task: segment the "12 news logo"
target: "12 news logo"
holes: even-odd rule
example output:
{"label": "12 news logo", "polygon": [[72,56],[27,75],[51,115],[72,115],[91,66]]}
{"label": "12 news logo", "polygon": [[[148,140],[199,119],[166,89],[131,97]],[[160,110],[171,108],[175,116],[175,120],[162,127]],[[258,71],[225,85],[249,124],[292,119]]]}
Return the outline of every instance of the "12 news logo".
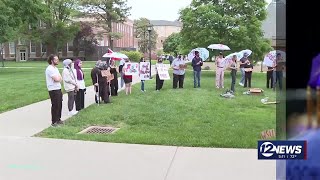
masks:
{"label": "12 news logo", "polygon": [[295,160],[302,159],[306,159],[307,157],[307,142],[305,141],[258,141],[258,159],[272,160],[276,160],[283,159],[283,160],[288,159],[297,159]]}

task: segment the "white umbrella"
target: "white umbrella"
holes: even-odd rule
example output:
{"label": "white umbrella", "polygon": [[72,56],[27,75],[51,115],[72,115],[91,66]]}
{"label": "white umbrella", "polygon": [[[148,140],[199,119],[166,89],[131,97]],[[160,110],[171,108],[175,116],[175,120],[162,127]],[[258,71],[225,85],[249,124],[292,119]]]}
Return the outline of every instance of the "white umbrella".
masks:
{"label": "white umbrella", "polygon": [[219,44],[212,44],[208,46],[208,48],[214,50],[212,49],[219,50],[230,50],[230,49],[227,45]]}
{"label": "white umbrella", "polygon": [[269,53],[265,55],[263,63],[266,67],[267,66],[271,67],[275,61],[276,60],[276,56],[279,52],[282,58],[283,58],[283,62],[285,62],[286,57],[286,53],[283,51],[277,50],[273,50],[275,51],[270,51]]}
{"label": "white umbrella", "polygon": [[245,53],[246,54],[249,56],[252,54],[252,51],[248,49],[244,50],[243,50],[238,53],[241,55],[239,59],[243,58]]}
{"label": "white umbrella", "polygon": [[230,54],[224,58],[224,60],[222,62],[222,66],[225,67],[231,63],[232,61],[233,56],[236,55],[237,57],[238,62],[242,57],[242,56],[239,52],[235,52],[235,53]]}
{"label": "white umbrella", "polygon": [[188,60],[192,61],[192,59],[193,59],[195,55],[195,51],[198,51],[199,52],[199,56],[201,57],[203,61],[206,61],[209,57],[209,51],[207,49],[203,48],[196,48],[192,50],[188,55]]}

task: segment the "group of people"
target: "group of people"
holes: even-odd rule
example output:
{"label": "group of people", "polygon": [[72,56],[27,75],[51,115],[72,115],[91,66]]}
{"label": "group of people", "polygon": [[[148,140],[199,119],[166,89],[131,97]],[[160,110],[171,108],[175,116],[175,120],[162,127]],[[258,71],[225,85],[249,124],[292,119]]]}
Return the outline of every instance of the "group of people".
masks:
{"label": "group of people", "polygon": [[[61,81],[63,82],[64,88],[68,95],[68,105],[69,115],[74,115],[84,108],[85,97],[86,89],[82,67],[82,61],[78,59],[74,61],[70,59],[65,59],[63,62],[64,68],[61,75],[57,67],[59,63],[59,59],[57,55],[50,55],[48,58],[48,66],[45,71],[47,88],[48,90],[52,105],[51,109],[52,121],[52,127],[64,123],[61,121],[62,101]],[[91,72],[91,79],[95,89],[96,93],[95,99],[96,103],[104,102],[105,103],[110,103],[110,96],[118,96],[118,73],[120,74],[121,82],[121,89],[125,84],[125,92],[127,96],[132,93],[132,75],[125,74],[126,70],[126,64],[131,62],[129,59],[124,59],[120,61],[119,67],[116,66],[114,60],[104,61],[99,60]],[[236,77],[238,66],[238,62],[242,76],[239,84],[242,86],[251,88],[251,82],[253,66],[246,53],[244,55],[239,62],[235,54],[232,58],[231,63],[229,63],[227,68],[223,65],[224,57],[222,53],[220,53],[215,62],[216,68],[216,89],[224,88],[224,73],[225,69],[230,70],[231,76],[231,93],[235,92]],[[282,90],[282,84],[283,68],[285,67],[282,60],[281,54],[277,54],[277,58],[272,67],[268,67],[267,78],[267,88],[271,87],[275,89],[277,82],[279,85],[279,89]],[[183,88],[186,68],[186,62],[180,54],[177,58],[172,61],[171,66],[173,70],[173,89]],[[201,88],[201,66],[203,66],[203,60],[197,50],[195,56],[192,60],[191,64],[193,68],[194,88]],[[160,91],[162,88],[165,81],[160,78],[157,66],[163,63],[163,59],[159,58],[155,68],[156,72],[156,91]],[[141,82],[141,91],[145,92],[144,79]],[[140,62],[145,62],[144,58],[140,58]]]}
{"label": "group of people", "polygon": [[[82,70],[82,62],[79,58],[73,62],[70,58],[63,61],[64,68],[61,76],[57,66],[59,63],[59,59],[57,55],[50,55],[48,58],[48,66],[45,71],[47,88],[49,92],[50,97],[52,106],[51,108],[52,126],[56,126],[64,123],[61,119],[62,105],[63,95],[61,89],[61,83],[63,80],[64,88],[68,95],[68,105],[69,115],[77,114],[80,110],[84,109],[85,94],[86,90],[84,79],[84,74]],[[76,107],[74,112],[74,103]]]}

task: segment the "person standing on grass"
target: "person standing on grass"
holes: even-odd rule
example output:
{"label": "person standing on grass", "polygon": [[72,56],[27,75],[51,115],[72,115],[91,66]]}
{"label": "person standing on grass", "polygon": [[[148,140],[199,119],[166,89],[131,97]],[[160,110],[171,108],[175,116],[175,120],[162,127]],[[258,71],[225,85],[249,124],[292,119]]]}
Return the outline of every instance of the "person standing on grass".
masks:
{"label": "person standing on grass", "polygon": [[283,75],[283,71],[285,67],[285,62],[284,62],[282,57],[280,53],[277,53],[274,68],[275,69],[273,75],[274,84],[273,85],[273,90],[275,91],[277,84],[278,82],[279,86],[279,89],[281,92],[282,88]]}
{"label": "person standing on grass", "polygon": [[62,78],[57,66],[59,63],[59,59],[57,55],[50,55],[48,58],[48,64],[49,64],[45,71],[46,79],[46,83],[49,94],[51,101],[52,106],[51,107],[51,116],[52,126],[56,126],[64,123],[61,121],[62,103],[63,99],[63,95],[61,89],[61,84]]}
{"label": "person standing on grass", "polygon": [[200,84],[201,68],[202,64],[203,66],[203,61],[198,51],[195,51],[195,56],[192,60],[193,71],[194,75],[194,88],[200,88]]}
{"label": "person standing on grass", "polygon": [[118,71],[114,60],[111,60],[110,65],[110,73],[113,74],[114,78],[115,79],[111,80],[110,84],[111,90],[111,96],[118,96]]}
{"label": "person standing on grass", "polygon": [[247,60],[247,62],[244,67],[245,69],[245,79],[244,88],[248,87],[251,88],[251,82],[253,67],[252,62],[251,64],[250,60]]}
{"label": "person standing on grass", "polygon": [[242,76],[242,77],[239,83],[240,86],[244,86],[245,78],[245,66],[248,62],[248,54],[246,53],[244,53],[244,55],[240,60],[240,69]]}
{"label": "person standing on grass", "polygon": [[229,67],[229,68],[231,71],[231,81],[232,79],[231,84],[231,91],[234,92],[235,92],[236,75],[237,71],[237,57],[235,54],[232,58],[232,61]]}
{"label": "person standing on grass", "polygon": [[168,61],[169,59],[170,66],[171,66],[174,59],[175,58],[171,55],[170,54]]}
{"label": "person standing on grass", "polygon": [[271,88],[272,90],[273,87],[273,82],[274,84],[273,80],[274,82],[273,75],[273,71],[274,71],[273,67],[269,67],[268,65],[267,70],[267,86],[266,84],[267,89]]}
{"label": "person standing on grass", "polygon": [[161,90],[163,86],[164,80],[162,80],[160,79],[158,71],[157,66],[163,64],[163,62],[161,58],[159,58],[157,63],[155,67],[156,73],[156,91],[160,91]]}
{"label": "person standing on grass", "polygon": [[[142,92],[146,92],[145,89],[145,80],[141,80],[141,90]],[[143,56],[140,60],[140,64],[142,62],[145,62],[145,60]]]}
{"label": "person standing on grass", "polygon": [[179,82],[179,88],[183,88],[184,83],[185,71],[185,61],[182,60],[182,56],[180,54],[177,59],[174,60],[172,64],[173,72],[173,89],[177,89],[177,86]]}
{"label": "person standing on grass", "polygon": [[80,111],[80,110],[84,109],[85,95],[86,90],[84,78],[84,74],[82,70],[82,61],[79,59],[77,59],[74,63],[74,68],[75,68],[74,72],[76,76],[76,78],[79,90],[76,95],[76,111]]}
{"label": "person standing on grass", "polygon": [[123,76],[124,76],[122,69],[124,65],[125,61],[126,60],[122,59],[121,58],[119,66],[119,70],[121,78],[121,87],[119,88],[123,88],[124,84],[124,80]]}
{"label": "person standing on grass", "polygon": [[126,59],[124,65],[122,66],[124,66],[122,70],[123,70],[124,77],[123,75],[123,77],[125,85],[125,89],[126,95],[127,95],[131,94],[132,86],[132,75],[126,75],[125,72],[126,70],[125,65],[128,63],[130,63],[130,60],[128,59]]}
{"label": "person standing on grass", "polygon": [[224,88],[224,68],[222,64],[223,60],[224,60],[222,52],[220,52],[218,57],[217,57],[215,62],[216,66],[216,88]]}
{"label": "person standing on grass", "polygon": [[78,90],[78,87],[75,75],[71,67],[72,65],[72,60],[70,59],[65,59],[63,62],[64,67],[62,75],[63,78],[64,88],[68,95],[68,105],[69,115],[74,115],[78,113],[78,111],[73,111],[75,101],[75,97]]}

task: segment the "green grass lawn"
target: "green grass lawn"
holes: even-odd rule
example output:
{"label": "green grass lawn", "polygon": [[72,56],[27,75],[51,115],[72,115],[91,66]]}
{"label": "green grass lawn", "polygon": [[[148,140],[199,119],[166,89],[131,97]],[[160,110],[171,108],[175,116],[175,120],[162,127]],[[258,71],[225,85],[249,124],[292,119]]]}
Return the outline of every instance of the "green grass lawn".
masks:
{"label": "green grass lawn", "polygon": [[[122,91],[118,97],[112,97],[112,104],[102,105],[92,105],[67,121],[65,125],[57,128],[49,128],[37,135],[42,137],[94,141],[124,143],[184,146],[211,147],[246,148],[256,148],[257,142],[260,138],[260,133],[264,130],[271,129],[275,129],[276,123],[276,109],[275,105],[264,105],[259,101],[267,95],[273,101],[275,97],[275,92],[266,89],[263,96],[250,96],[242,94],[246,89],[237,84],[236,89],[236,97],[233,99],[225,99],[219,96],[224,90],[218,90],[214,88],[214,72],[207,71],[202,73],[202,84],[200,89],[193,89],[193,81],[192,72],[188,71],[186,75],[184,89],[172,90],[172,80],[165,81],[163,90],[159,92],[155,92],[155,80],[146,81],[146,88],[147,92],[143,93],[140,90],[140,84],[134,85],[132,95],[126,96]],[[93,125],[110,126],[121,128],[115,134],[107,135],[86,135],[77,133],[86,128]],[[252,83],[253,87],[260,87],[265,89],[265,82],[266,74],[254,73]],[[230,72],[225,72],[225,87],[229,88],[230,82]],[[238,81],[240,77],[240,73],[238,73]]]}

